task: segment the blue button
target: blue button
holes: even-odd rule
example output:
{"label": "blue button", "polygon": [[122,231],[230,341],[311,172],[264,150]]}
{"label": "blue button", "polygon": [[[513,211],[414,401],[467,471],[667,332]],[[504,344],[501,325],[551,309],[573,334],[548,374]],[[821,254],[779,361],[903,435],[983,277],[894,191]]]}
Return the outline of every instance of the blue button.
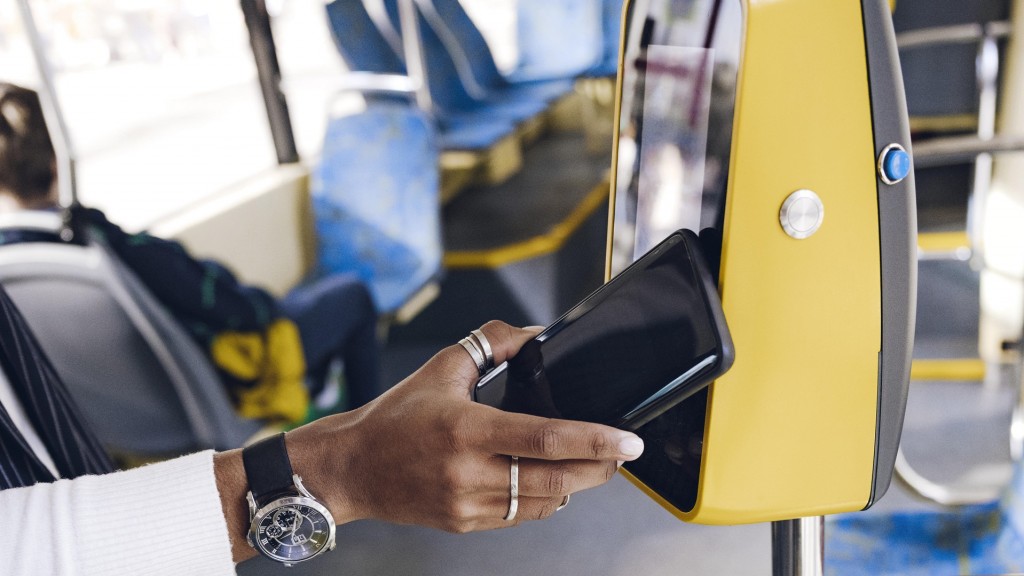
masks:
{"label": "blue button", "polygon": [[910,156],[903,148],[898,145],[890,145],[883,157],[881,164],[883,180],[888,184],[895,184],[907,177],[911,169],[911,161]]}

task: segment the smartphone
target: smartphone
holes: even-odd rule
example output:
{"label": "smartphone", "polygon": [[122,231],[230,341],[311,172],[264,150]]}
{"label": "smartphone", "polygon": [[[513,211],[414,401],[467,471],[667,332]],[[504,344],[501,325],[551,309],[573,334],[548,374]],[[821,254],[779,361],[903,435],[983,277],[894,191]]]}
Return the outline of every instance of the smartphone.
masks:
{"label": "smartphone", "polygon": [[505,410],[557,418],[596,422],[632,431],[704,388],[731,367],[735,355],[717,291],[697,237],[691,230],[678,230],[650,250],[540,333],[513,357],[484,375],[474,388],[474,400]]}

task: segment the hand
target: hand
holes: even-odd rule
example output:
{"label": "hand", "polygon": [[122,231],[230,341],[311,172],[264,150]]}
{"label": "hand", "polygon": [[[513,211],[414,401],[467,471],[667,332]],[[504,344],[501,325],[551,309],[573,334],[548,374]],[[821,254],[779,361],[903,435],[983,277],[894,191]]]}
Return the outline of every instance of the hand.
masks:
{"label": "hand", "polygon": [[[288,433],[286,440],[293,467],[313,494],[325,502],[339,523],[365,517],[398,523],[430,526],[457,533],[511,526],[550,516],[568,494],[604,483],[614,475],[619,461],[636,459],[644,448],[635,434],[596,424],[550,419],[501,411],[472,401],[470,392],[479,377],[474,363],[462,346],[450,345],[414,373],[377,400],[357,410],[325,418]],[[532,329],[520,329],[495,321],[482,326],[498,365],[516,353],[521,345],[538,333]],[[510,504],[510,455],[519,456],[519,511],[514,521],[503,521]]]}

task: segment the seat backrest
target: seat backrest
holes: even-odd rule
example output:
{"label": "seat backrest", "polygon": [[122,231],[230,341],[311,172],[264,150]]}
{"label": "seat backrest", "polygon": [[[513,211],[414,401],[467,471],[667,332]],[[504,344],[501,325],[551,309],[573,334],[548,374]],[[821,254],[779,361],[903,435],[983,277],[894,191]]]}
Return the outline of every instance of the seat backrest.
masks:
{"label": "seat backrest", "polygon": [[433,127],[421,110],[407,103],[373,102],[363,112],[331,118],[328,124],[321,161],[313,173],[311,187],[312,203],[318,242],[318,273],[355,273],[368,285],[378,309],[385,313],[394,312],[441,271],[439,152]]}
{"label": "seat backrest", "polygon": [[[473,72],[468,58],[455,38],[445,26],[441,26],[425,17],[422,5],[417,5],[416,9],[424,60],[427,68],[426,82],[437,110],[431,111],[440,116],[453,113],[470,112],[480,109],[482,105],[481,99],[487,95],[473,79]],[[389,20],[394,28],[403,34],[397,0],[383,0]]]}
{"label": "seat backrest", "polygon": [[598,66],[613,75],[617,72],[623,11],[623,0],[602,0],[602,43],[603,47],[601,61]]}
{"label": "seat backrest", "polygon": [[85,246],[41,242],[0,246],[0,280],[18,306],[103,444],[115,454],[139,457],[161,457],[206,448],[228,449],[239,446],[261,429],[264,423],[238,418],[210,362],[195,343],[140,282],[104,245],[96,243]]}
{"label": "seat backrest", "polygon": [[517,69],[513,75],[520,80],[539,80],[577,76],[600,63],[605,51],[601,4],[594,0],[517,0],[517,42],[519,61]]}
{"label": "seat backrest", "polygon": [[421,5],[428,9],[433,9],[441,19],[460,46],[462,52],[467,58],[467,63],[477,83],[486,90],[499,90],[508,84],[498,68],[489,45],[481,32],[464,8],[459,0],[422,0]]}
{"label": "seat backrest", "polygon": [[406,68],[399,55],[371,16],[363,0],[333,0],[325,5],[333,40],[339,52],[351,71],[370,72],[386,74],[406,74]]}

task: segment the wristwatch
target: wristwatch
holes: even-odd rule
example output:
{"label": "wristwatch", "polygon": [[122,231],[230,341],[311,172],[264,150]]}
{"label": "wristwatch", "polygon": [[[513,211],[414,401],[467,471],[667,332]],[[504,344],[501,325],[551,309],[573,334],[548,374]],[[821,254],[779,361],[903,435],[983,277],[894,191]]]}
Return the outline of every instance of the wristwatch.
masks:
{"label": "wristwatch", "polygon": [[250,513],[250,526],[247,536],[248,544],[264,556],[288,566],[311,559],[333,549],[335,545],[335,521],[327,508],[305,489],[299,476],[293,472],[285,445],[285,435],[282,433],[258,442],[244,449],[242,453],[249,489],[246,497]]}

